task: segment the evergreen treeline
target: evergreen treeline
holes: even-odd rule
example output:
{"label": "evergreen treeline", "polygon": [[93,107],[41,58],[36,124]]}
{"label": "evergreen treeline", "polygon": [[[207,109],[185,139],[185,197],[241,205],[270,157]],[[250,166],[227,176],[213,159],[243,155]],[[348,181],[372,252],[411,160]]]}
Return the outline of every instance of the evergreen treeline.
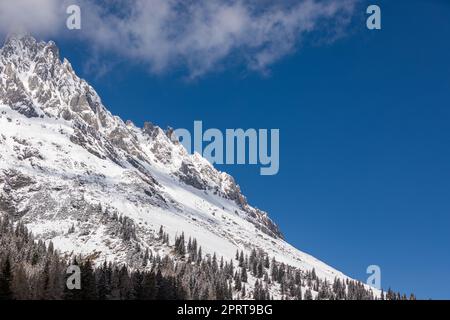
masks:
{"label": "evergreen treeline", "polygon": [[[185,299],[202,300],[229,300],[235,298],[263,300],[273,299],[270,288],[278,288],[283,299],[341,299],[375,299],[372,291],[365,288],[363,284],[355,281],[336,279],[333,284],[318,278],[314,270],[304,272],[271,259],[262,251],[252,250],[249,256],[242,251],[236,253],[235,260],[227,261],[214,255],[203,256],[201,248],[195,239],[186,239],[184,234],[176,237],[174,245],[170,246],[169,237],[161,226],[159,241],[163,244],[171,247],[173,251],[172,257],[155,255],[147,248],[142,254],[145,271],[131,269],[126,266],[106,262],[95,268],[90,260],[79,257],[69,262],[62,259],[51,243],[47,246],[41,241],[37,242],[22,223],[13,223],[8,218],[0,219],[0,300],[16,299],[75,300],[181,300]],[[81,290],[69,290],[66,285],[67,279],[72,275],[66,273],[69,264],[79,266],[81,273]],[[391,300],[406,299],[406,295],[401,295],[390,290],[381,298]],[[133,233],[123,232],[128,239],[133,237]]]}

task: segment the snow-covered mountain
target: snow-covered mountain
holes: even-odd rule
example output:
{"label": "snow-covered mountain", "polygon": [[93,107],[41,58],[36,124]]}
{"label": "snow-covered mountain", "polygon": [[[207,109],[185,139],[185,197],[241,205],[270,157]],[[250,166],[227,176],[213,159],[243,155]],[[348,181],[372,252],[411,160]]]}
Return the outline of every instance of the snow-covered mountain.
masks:
{"label": "snow-covered mountain", "polygon": [[107,260],[135,266],[139,258],[136,247],[145,248],[161,255],[172,254],[172,248],[157,241],[160,226],[169,234],[172,244],[176,235],[184,232],[186,237],[196,238],[206,254],[216,254],[232,260],[237,250],[248,252],[253,248],[260,249],[278,261],[305,271],[314,269],[318,276],[331,281],[335,278],[348,279],[345,275],[313,257],[298,250],[284,241],[280,230],[267,214],[251,206],[232,177],[217,170],[198,154],[190,155],[172,136],[172,130],[165,131],[153,124],[146,122],[143,129],[112,115],[103,105],[99,96],[89,84],[77,76],[67,60],[60,61],[59,50],[54,43],[38,42],[30,36],[10,36],[0,52],[0,213],[22,220],[37,238],[49,242],[66,255],[82,254],[100,262]]}

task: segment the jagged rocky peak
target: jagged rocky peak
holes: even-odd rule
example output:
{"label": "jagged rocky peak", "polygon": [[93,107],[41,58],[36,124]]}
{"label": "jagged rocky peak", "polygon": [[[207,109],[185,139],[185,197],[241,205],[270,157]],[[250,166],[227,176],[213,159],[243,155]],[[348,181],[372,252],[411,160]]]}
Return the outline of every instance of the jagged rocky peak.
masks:
{"label": "jagged rocky peak", "polygon": [[26,59],[37,62],[46,62],[50,64],[61,64],[59,48],[54,41],[37,41],[34,37],[29,34],[23,33],[14,33],[7,36],[1,52],[3,57],[10,59],[11,62],[27,62]]}
{"label": "jagged rocky peak", "polygon": [[52,42],[39,42],[29,35],[10,35],[0,53],[0,104],[6,105],[29,118],[46,117],[65,120],[71,126],[70,141],[82,147],[95,156],[103,160],[108,159],[124,168],[130,168],[137,171],[145,179],[153,181],[152,168],[156,167],[188,186],[234,202],[247,220],[255,224],[257,228],[274,237],[283,237],[278,227],[262,212],[251,207],[232,177],[217,170],[205,159],[198,154],[190,155],[174,137],[172,129],[164,130],[149,122],[145,122],[143,128],[137,128],[132,122],[125,122],[111,114],[103,104],[97,92],[84,80],[78,77],[67,59],[61,61],[58,47]]}
{"label": "jagged rocky peak", "polygon": [[55,75],[51,72],[54,71],[56,66],[61,64],[59,50],[55,43],[53,41],[45,42],[39,42],[34,38],[27,34],[12,34],[7,37],[1,53],[3,58],[5,58],[19,73],[30,72],[35,73],[42,78],[48,78]]}
{"label": "jagged rocky peak", "polygon": [[39,42],[29,35],[18,35],[9,35],[1,52],[0,66],[2,73],[0,85],[1,98],[0,102],[11,106],[16,110],[29,117],[44,116],[62,118],[66,120],[77,119],[97,129],[110,126],[111,117],[103,107],[100,98],[93,88],[75,74],[68,60],[61,61],[58,48],[54,42]]}
{"label": "jagged rocky peak", "polygon": [[[2,51],[3,56],[8,58],[12,58],[14,57],[19,58],[27,56],[32,60],[41,49],[46,45],[44,42],[38,43],[35,38],[27,34],[18,34],[9,34],[6,38]],[[38,44],[42,47],[38,49]]]}

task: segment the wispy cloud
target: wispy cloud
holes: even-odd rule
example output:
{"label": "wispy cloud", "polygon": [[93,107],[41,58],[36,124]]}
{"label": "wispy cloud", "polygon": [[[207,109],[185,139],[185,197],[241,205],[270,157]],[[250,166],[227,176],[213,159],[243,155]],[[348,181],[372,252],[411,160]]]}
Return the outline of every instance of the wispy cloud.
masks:
{"label": "wispy cloud", "polygon": [[[248,69],[264,72],[275,62],[299,49],[307,35],[314,33],[321,33],[328,25],[336,25],[341,27],[347,23],[354,10],[356,0],[306,0],[274,2],[261,0],[135,0],[78,0],[70,3],[78,3],[82,10],[82,29],[80,35],[96,53],[114,53],[124,58],[131,59],[146,66],[151,73],[160,74],[174,69],[185,68],[190,76],[194,78],[219,69],[231,61],[245,65]],[[53,34],[62,32],[65,16],[61,0],[14,0],[0,3],[0,25],[4,30],[13,25],[22,25],[32,32]],[[38,5],[32,6],[32,11],[28,6],[33,3]]]}
{"label": "wispy cloud", "polygon": [[37,35],[55,35],[58,31],[62,17],[62,12],[65,11],[61,1],[57,0],[14,0],[16,1],[0,0],[0,34],[19,31],[22,32],[31,32]]}

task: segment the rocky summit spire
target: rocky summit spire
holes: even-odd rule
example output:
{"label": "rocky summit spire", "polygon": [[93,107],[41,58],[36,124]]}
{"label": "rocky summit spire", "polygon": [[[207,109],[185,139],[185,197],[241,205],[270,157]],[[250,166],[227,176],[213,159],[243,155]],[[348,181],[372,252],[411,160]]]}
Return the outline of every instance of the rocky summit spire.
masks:
{"label": "rocky summit spire", "polygon": [[13,32],[15,33],[10,33],[6,36],[4,45],[7,46],[11,44],[15,44],[23,41],[24,42],[29,42],[36,43],[36,41],[29,33],[23,32]]}
{"label": "rocky summit spire", "polygon": [[33,37],[27,33],[11,33],[6,37],[4,45],[2,51],[2,56],[9,59],[14,60],[11,62],[20,62],[16,59],[29,59],[33,60],[39,52],[45,53],[49,60],[56,64],[59,60],[59,50],[56,45],[53,41],[45,42],[39,42]]}
{"label": "rocky summit spire", "polygon": [[76,75],[68,61],[61,62],[58,48],[53,41],[45,42],[38,42],[31,36],[27,34],[10,34],[7,38],[3,47],[0,52],[0,101],[28,117],[44,116],[71,120],[75,118],[81,122],[98,129],[102,126],[107,126],[108,115],[102,105],[99,97],[92,87]]}
{"label": "rocky summit spire", "polygon": [[30,68],[33,62],[41,65],[45,63],[49,65],[61,65],[59,49],[53,41],[46,42],[42,41],[39,42],[29,34],[25,33],[12,33],[7,36],[3,47],[0,52],[3,59],[15,66],[18,72],[34,72]]}

